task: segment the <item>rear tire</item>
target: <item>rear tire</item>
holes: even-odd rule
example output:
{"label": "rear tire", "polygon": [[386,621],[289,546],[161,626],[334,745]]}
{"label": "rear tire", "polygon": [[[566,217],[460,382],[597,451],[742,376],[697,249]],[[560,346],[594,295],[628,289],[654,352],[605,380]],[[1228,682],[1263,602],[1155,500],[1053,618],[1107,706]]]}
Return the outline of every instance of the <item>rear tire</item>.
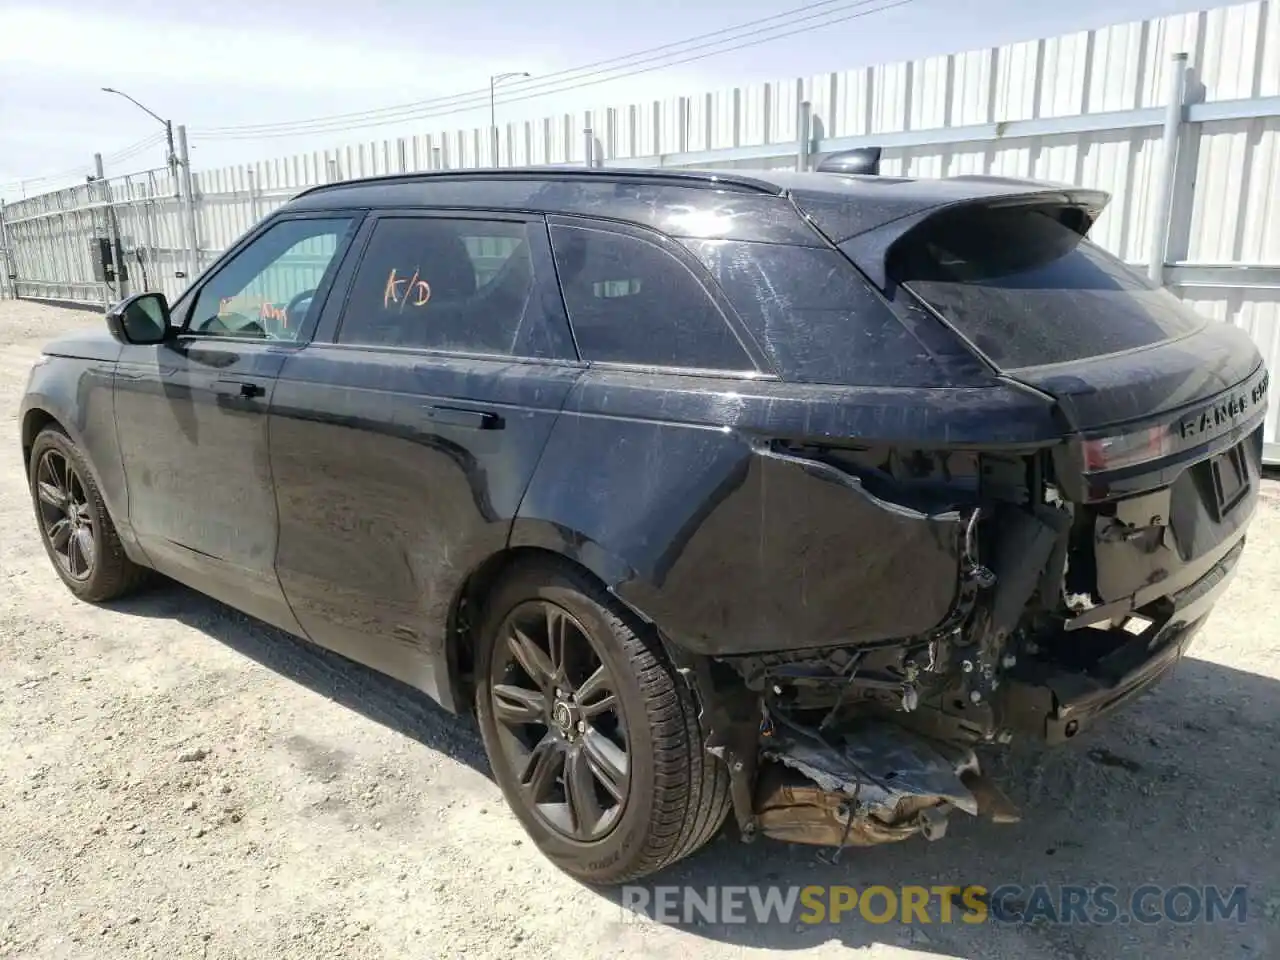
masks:
{"label": "rear tire", "polygon": [[[715,836],[730,808],[729,777],[723,763],[706,752],[693,693],[669,663],[653,630],[645,629],[583,571],[560,561],[525,563],[508,575],[489,597],[478,630],[476,706],[480,729],[496,780],[512,810],[541,851],[565,872],[590,883],[615,884],[652,874],[691,854]],[[577,777],[584,763],[594,776]]]}
{"label": "rear tire", "polygon": [[81,600],[97,603],[117,599],[135,591],[149,578],[150,570],[133,563],[125,553],[117,532],[85,459],[78,447],[63,431],[55,427],[45,427],[33,442],[29,465],[29,483],[41,539],[57,573],[69,590]]}

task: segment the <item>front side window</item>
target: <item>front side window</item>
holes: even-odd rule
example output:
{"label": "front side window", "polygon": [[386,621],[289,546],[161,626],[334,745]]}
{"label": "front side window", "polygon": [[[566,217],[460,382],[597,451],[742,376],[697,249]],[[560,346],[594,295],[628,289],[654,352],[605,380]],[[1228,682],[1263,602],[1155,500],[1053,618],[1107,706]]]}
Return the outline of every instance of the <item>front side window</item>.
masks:
{"label": "front side window", "polygon": [[294,340],[310,312],[312,301],[344,245],[353,219],[337,218],[285,220],[275,224],[251,242],[207,281],[199,292],[189,316],[186,332],[204,335]]}
{"label": "front side window", "polygon": [[542,231],[542,225],[516,221],[414,217],[392,217],[379,220],[357,271],[338,336],[338,342],[357,345],[411,348],[489,355],[539,357],[556,355],[547,338],[550,327],[536,283],[531,231]]}
{"label": "front side window", "polygon": [[727,371],[752,371],[756,368],[706,288],[682,262],[654,242],[634,236],[584,227],[556,225],[552,228],[553,249],[570,322],[582,360]]}

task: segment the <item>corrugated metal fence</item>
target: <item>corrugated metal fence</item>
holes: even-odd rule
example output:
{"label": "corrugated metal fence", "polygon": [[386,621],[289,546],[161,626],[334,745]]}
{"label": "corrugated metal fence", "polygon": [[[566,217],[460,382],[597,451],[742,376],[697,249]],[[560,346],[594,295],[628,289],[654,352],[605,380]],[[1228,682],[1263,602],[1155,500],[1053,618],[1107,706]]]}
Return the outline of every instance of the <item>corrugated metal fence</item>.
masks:
{"label": "corrugated metal fence", "polygon": [[[794,169],[809,167],[823,154],[858,146],[884,147],[883,173],[930,177],[982,173],[1071,182],[1108,190],[1114,199],[1091,235],[1114,253],[1160,277],[1195,308],[1249,330],[1273,367],[1280,361],[1280,0],[1260,1],[982,50],[501,126],[398,138],[187,175],[188,166],[115,177],[0,207],[8,295],[105,303],[127,292],[159,288],[174,296],[228,244],[302,188],[346,178],[408,171],[533,164]],[[125,267],[123,277],[94,276],[93,244],[115,246]],[[1267,425],[1268,459],[1280,462],[1280,397],[1276,392]]]}

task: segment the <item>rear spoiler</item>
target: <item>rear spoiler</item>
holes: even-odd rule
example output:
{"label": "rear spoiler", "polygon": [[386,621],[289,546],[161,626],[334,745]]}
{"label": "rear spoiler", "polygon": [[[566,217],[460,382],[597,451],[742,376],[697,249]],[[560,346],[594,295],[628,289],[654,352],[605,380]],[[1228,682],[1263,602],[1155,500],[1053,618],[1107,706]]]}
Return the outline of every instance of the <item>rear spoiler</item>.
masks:
{"label": "rear spoiler", "polygon": [[932,182],[935,189],[917,192],[908,188],[908,184],[922,184],[922,181],[901,181],[901,192],[892,185],[885,185],[878,205],[880,217],[868,217],[866,210],[839,211],[832,204],[811,202],[811,198],[796,194],[795,201],[811,219],[862,271],[880,289],[888,287],[888,264],[894,248],[936,217],[966,208],[1019,206],[1054,207],[1070,213],[1063,221],[1083,237],[1090,230],[1110,200],[1110,194],[1099,190],[995,177],[960,176]]}

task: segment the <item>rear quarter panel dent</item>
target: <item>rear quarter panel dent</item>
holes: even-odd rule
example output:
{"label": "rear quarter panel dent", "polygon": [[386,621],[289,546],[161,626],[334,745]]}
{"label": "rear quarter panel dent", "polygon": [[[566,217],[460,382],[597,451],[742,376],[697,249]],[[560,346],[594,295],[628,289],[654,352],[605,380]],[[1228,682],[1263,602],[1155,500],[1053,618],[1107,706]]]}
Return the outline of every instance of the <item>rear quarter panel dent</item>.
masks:
{"label": "rear quarter panel dent", "polygon": [[833,482],[830,469],[796,458],[773,455],[735,432],[648,422],[577,416],[567,411],[558,421],[513,528],[512,546],[547,546],[584,563],[629,604],[657,623],[674,642],[695,653],[730,654],[870,641],[927,632],[946,616],[956,595],[961,547],[961,523],[955,512],[932,517],[873,498],[855,482]]}

